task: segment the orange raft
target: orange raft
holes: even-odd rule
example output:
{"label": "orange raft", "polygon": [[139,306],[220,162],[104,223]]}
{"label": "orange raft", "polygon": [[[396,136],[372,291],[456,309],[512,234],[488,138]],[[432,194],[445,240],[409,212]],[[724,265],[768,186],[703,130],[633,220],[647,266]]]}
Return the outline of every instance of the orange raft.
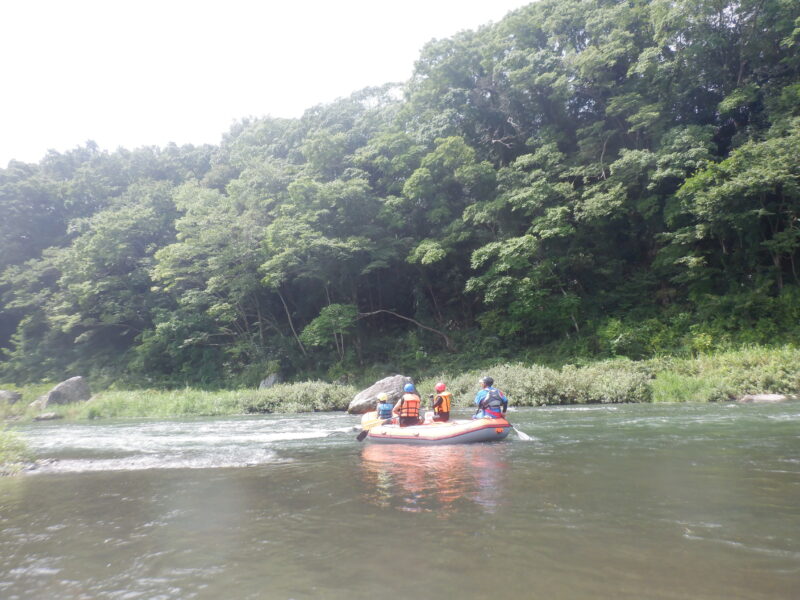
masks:
{"label": "orange raft", "polygon": [[444,423],[434,422],[414,426],[400,427],[395,424],[382,424],[377,418],[376,412],[372,411],[363,415],[361,420],[362,428],[368,429],[366,439],[375,443],[403,443],[423,445],[438,444],[456,444],[497,441],[507,437],[511,429],[510,423],[505,418],[493,419],[452,420]]}

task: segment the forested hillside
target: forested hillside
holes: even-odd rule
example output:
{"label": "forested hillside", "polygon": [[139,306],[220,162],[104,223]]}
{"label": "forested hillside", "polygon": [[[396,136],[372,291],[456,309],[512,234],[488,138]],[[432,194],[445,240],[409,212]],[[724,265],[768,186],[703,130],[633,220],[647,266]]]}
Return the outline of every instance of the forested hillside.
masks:
{"label": "forested hillside", "polygon": [[52,152],[38,164],[11,163],[0,172],[0,346],[6,348],[0,379],[23,382],[83,373],[104,381],[125,380],[150,385],[250,385],[278,368],[285,378],[337,378],[371,370],[434,369],[440,362],[508,358],[543,361],[578,356],[681,354],[752,343],[796,343],[800,331],[800,4],[795,0],[542,0],[510,14],[501,22],[430,43],[422,50],[410,81],[359,91],[334,103],[310,108],[300,119],[245,119],[229,130],[217,146],[101,150],[91,143],[64,154]]}

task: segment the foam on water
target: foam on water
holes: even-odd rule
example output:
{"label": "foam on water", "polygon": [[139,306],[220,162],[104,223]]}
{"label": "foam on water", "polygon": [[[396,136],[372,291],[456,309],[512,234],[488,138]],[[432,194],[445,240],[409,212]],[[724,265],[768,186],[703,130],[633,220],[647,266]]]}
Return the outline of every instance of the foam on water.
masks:
{"label": "foam on water", "polygon": [[302,444],[306,440],[321,440],[351,430],[342,426],[338,415],[328,415],[314,420],[307,416],[287,418],[264,417],[171,421],[121,421],[106,423],[63,423],[45,426],[31,426],[23,432],[33,452],[47,459],[29,472],[38,473],[89,472],[160,469],[198,469],[240,467],[285,461],[277,453],[282,446]]}

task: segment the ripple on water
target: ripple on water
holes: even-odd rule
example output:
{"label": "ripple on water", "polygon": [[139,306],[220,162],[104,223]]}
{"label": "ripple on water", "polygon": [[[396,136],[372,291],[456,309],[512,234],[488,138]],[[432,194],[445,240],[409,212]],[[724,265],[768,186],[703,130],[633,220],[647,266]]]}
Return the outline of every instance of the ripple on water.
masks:
{"label": "ripple on water", "polygon": [[199,469],[254,466],[271,463],[288,462],[288,459],[279,458],[275,451],[263,450],[251,451],[244,453],[228,453],[228,456],[217,454],[202,454],[195,456],[180,454],[167,455],[163,454],[151,454],[100,459],[69,459],[55,460],[29,473],[34,474],[94,472],[103,471],[129,471],[155,469]]}
{"label": "ripple on water", "polygon": [[27,428],[24,433],[31,447],[42,460],[31,474],[150,470],[155,469],[199,469],[240,467],[287,462],[277,454],[276,448],[318,440],[342,438],[342,418],[323,417],[311,422],[310,417],[292,418],[239,418],[189,421],[126,421],[106,423],[85,423]]}

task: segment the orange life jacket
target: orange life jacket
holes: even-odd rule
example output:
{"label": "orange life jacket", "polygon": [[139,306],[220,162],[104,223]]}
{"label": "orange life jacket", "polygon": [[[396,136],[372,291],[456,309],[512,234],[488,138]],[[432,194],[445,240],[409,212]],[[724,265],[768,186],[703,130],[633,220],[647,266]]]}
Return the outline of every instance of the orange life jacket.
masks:
{"label": "orange life jacket", "polygon": [[418,395],[410,393],[405,393],[402,397],[402,403],[400,407],[399,414],[400,417],[419,417],[419,410],[421,401]]}
{"label": "orange life jacket", "polygon": [[445,391],[437,395],[434,399],[434,404],[436,404],[436,401],[441,398],[442,402],[438,406],[434,406],[434,412],[439,413],[445,412],[449,414],[453,397],[451,392]]}

